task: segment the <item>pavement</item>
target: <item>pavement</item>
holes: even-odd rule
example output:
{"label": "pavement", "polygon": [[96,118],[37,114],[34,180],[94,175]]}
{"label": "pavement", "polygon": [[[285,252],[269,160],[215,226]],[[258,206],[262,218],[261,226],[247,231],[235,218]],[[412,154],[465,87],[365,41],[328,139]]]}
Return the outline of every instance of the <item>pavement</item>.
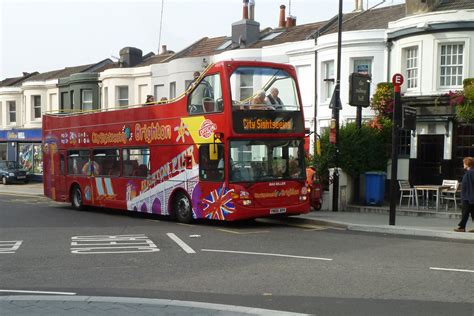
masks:
{"label": "pavement", "polygon": [[[285,315],[307,315],[302,314],[249,307],[198,302],[160,299],[88,296],[77,296],[73,293],[36,292],[30,293],[19,291],[0,291],[0,315],[7,315],[141,315]],[[459,233],[453,231],[459,221],[460,210],[449,212],[431,212],[427,210],[412,210],[405,208],[397,208],[396,225],[388,225],[389,219],[389,206],[371,207],[351,205],[347,207],[347,211],[332,212],[328,211],[315,211],[298,217],[318,225],[361,232],[429,237],[456,240],[474,240],[474,233]],[[43,196],[43,188],[42,183],[0,185],[0,194],[20,196]],[[468,229],[474,229],[474,225],[470,219]]]}

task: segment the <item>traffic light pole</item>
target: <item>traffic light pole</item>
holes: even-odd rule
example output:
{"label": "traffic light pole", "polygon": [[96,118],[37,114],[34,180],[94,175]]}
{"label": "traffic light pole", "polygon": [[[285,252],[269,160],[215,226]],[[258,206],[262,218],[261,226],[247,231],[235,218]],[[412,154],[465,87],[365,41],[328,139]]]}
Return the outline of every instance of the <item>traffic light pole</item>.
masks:
{"label": "traffic light pole", "polygon": [[333,108],[333,120],[335,120],[335,149],[334,164],[335,166],[333,176],[333,191],[332,212],[338,212],[339,200],[339,170],[338,172],[339,164],[339,112],[341,107],[340,94],[340,84],[341,68],[342,28],[342,22],[343,16],[342,12],[343,6],[343,1],[339,0],[338,27],[338,35],[337,58],[337,70],[335,90],[334,92],[335,96],[335,105]]}

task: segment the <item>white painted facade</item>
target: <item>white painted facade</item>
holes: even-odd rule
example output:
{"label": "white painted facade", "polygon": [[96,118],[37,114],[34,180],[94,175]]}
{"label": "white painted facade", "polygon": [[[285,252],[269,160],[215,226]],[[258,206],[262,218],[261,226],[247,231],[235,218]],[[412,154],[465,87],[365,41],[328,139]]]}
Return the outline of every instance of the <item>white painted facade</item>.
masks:
{"label": "white painted facade", "polygon": [[22,92],[21,117],[21,128],[41,128],[42,122],[41,117],[35,117],[34,100],[35,96],[40,96],[41,114],[48,111],[58,111],[58,79],[52,79],[54,80],[40,81],[27,81],[22,84],[21,88]]}
{"label": "white painted facade", "polygon": [[[11,129],[22,124],[22,123],[19,119],[22,117],[21,112],[23,107],[22,106],[22,92],[20,87],[2,87],[0,90],[0,130],[6,130]],[[9,102],[15,102],[16,114],[16,118],[15,122],[10,122],[10,115]]]}

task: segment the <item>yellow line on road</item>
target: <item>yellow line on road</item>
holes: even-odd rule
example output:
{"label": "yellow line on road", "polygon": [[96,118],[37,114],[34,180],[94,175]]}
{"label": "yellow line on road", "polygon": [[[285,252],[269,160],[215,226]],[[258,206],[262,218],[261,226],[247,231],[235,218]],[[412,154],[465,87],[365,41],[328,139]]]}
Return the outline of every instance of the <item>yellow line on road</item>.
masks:
{"label": "yellow line on road", "polygon": [[263,233],[267,233],[270,232],[265,230],[263,231],[249,231],[243,232],[232,230],[222,229],[218,229],[216,230],[221,231],[223,232],[235,234],[241,235],[256,234]]}

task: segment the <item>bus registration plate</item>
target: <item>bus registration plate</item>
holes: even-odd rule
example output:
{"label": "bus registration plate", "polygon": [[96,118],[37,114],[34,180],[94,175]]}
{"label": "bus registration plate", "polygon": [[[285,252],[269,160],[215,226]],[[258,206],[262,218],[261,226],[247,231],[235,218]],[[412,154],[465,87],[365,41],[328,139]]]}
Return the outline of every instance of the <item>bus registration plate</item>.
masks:
{"label": "bus registration plate", "polygon": [[270,214],[277,214],[286,213],[286,208],[272,208],[274,209],[270,209]]}

